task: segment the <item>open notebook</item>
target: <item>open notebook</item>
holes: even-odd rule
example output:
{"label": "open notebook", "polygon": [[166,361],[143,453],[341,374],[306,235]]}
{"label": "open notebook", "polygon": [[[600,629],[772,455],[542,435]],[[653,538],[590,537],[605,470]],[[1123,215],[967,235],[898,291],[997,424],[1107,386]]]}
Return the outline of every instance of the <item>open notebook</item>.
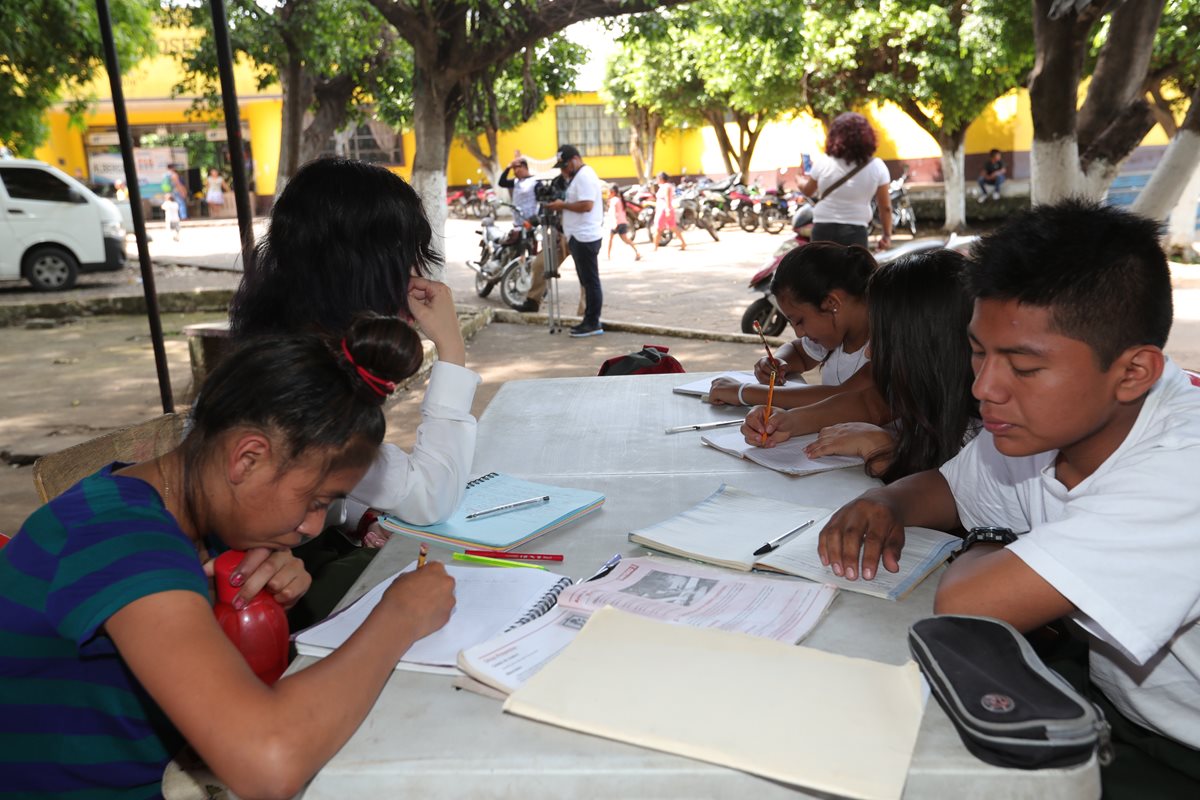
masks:
{"label": "open notebook", "polygon": [[569,643],[593,612],[611,606],[641,616],[672,623],[734,631],[793,645],[802,639],[819,623],[837,591],[831,586],[734,573],[672,559],[643,557],[623,560],[603,578],[581,582],[559,593],[555,609],[480,645],[463,650],[457,664],[469,677],[504,694],[514,691]]}
{"label": "open notebook", "polygon": [[[419,640],[406,652],[395,668],[457,675],[456,662],[459,651],[477,644],[540,616],[554,606],[557,595],[573,583],[570,578],[544,570],[498,567],[471,567],[447,565],[446,570],[455,580],[456,605],[447,624],[440,630]],[[378,604],[383,594],[397,577],[416,568],[415,561],[400,572],[385,580],[352,604],[320,623],[293,635],[298,654],[323,657],[335,651],[356,631]]]}
{"label": "open notebook", "polygon": [[[908,527],[898,573],[892,573],[880,566],[874,579],[849,581],[836,575],[820,561],[817,552],[818,537],[834,509],[806,507],[757,495],[723,484],[718,490],[695,506],[667,520],[629,533],[630,542],[670,554],[740,570],[756,569],[779,572],[834,585],[840,588],[890,600],[900,599],[945,560],[962,541],[957,537],[927,528]],[[809,520],[816,521],[760,558],[752,554],[765,543]]]}
{"label": "open notebook", "polygon": [[856,456],[829,456],[812,459],[805,454],[804,448],[817,439],[817,434],[794,437],[774,447],[764,448],[746,442],[743,434],[737,430],[706,434],[701,437],[702,444],[732,455],[749,460],[774,470],[796,477],[863,464],[863,459]]}
{"label": "open notebook", "polygon": [[[461,506],[444,522],[427,526],[412,525],[394,516],[381,515],[378,522],[386,531],[419,539],[435,541],[456,549],[477,548],[507,551],[596,510],[606,499],[600,492],[537,483],[493,472],[468,482]],[[548,495],[550,501],[512,511],[470,519],[469,514],[505,504]]]}
{"label": "open notebook", "polygon": [[[728,371],[719,375],[689,382],[673,388],[673,393],[697,396],[704,396],[708,394],[713,380],[717,378],[726,378],[744,384],[757,384],[758,380],[752,371]],[[807,383],[798,375],[794,375],[778,386],[803,386]]]}
{"label": "open notebook", "polygon": [[894,666],[724,631],[668,625],[607,607],[595,613],[579,635],[554,659],[505,700],[505,712],[582,732],[730,767],[786,783],[844,797],[895,800],[901,797],[919,730],[923,709],[919,670],[914,662]]}

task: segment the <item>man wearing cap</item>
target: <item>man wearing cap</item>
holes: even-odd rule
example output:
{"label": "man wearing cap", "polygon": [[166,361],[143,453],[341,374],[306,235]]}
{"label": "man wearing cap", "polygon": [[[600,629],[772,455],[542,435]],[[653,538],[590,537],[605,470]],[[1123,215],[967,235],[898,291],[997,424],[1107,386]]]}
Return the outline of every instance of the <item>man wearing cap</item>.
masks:
{"label": "man wearing cap", "polygon": [[555,165],[569,181],[564,200],[551,201],[545,205],[548,210],[562,212],[562,228],[575,264],[586,306],[581,323],[569,330],[572,338],[603,334],[600,318],[603,297],[599,275],[598,258],[603,236],[603,204],[600,180],[593,169],[585,164],[578,149],[571,145],[561,145]]}
{"label": "man wearing cap", "polygon": [[[500,176],[498,182],[499,186],[510,190],[513,204],[517,209],[522,218],[526,220],[535,220],[537,213],[537,202],[535,191],[536,179],[530,175],[528,163],[524,157],[518,156],[508,165]],[[520,220],[514,220],[514,224],[518,224]]]}

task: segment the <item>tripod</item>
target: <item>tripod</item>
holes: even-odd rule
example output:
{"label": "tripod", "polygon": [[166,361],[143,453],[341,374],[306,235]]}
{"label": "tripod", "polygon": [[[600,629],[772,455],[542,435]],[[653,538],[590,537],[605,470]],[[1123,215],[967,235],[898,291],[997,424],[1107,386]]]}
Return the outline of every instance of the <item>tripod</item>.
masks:
{"label": "tripod", "polygon": [[557,226],[557,215],[542,211],[542,243],[543,265],[546,288],[545,300],[549,334],[553,334],[562,331],[561,308],[558,283],[560,258],[559,239],[562,235]]}

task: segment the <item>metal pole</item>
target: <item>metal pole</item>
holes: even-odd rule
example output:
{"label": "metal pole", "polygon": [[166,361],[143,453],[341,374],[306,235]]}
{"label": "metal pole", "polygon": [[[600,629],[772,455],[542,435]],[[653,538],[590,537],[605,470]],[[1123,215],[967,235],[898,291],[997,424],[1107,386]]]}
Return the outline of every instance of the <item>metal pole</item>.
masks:
{"label": "metal pole", "polygon": [[112,28],[111,17],[107,0],[96,0],[96,5],[121,152],[122,156],[141,273],[162,404],[164,413],[174,413],[173,396],[164,344],[153,271],[148,248],[140,191],[124,98],[119,63]]}
{"label": "metal pole", "polygon": [[254,240],[250,200],[241,132],[240,115],[233,72],[233,57],[228,35],[227,20],[224,0],[211,0],[210,4],[219,75],[221,87],[228,146],[230,151],[232,177],[239,228],[241,237],[243,270],[250,266]]}

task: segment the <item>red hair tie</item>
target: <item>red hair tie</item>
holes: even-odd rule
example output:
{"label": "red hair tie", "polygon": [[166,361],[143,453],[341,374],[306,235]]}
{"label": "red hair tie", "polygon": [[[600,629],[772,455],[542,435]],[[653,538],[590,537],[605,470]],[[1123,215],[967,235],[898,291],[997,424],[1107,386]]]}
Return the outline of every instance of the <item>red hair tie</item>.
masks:
{"label": "red hair tie", "polygon": [[341,348],[346,358],[369,388],[381,397],[389,397],[395,390],[397,386],[394,382],[380,378],[356,363],[348,348],[346,340],[344,337],[341,341]]}

